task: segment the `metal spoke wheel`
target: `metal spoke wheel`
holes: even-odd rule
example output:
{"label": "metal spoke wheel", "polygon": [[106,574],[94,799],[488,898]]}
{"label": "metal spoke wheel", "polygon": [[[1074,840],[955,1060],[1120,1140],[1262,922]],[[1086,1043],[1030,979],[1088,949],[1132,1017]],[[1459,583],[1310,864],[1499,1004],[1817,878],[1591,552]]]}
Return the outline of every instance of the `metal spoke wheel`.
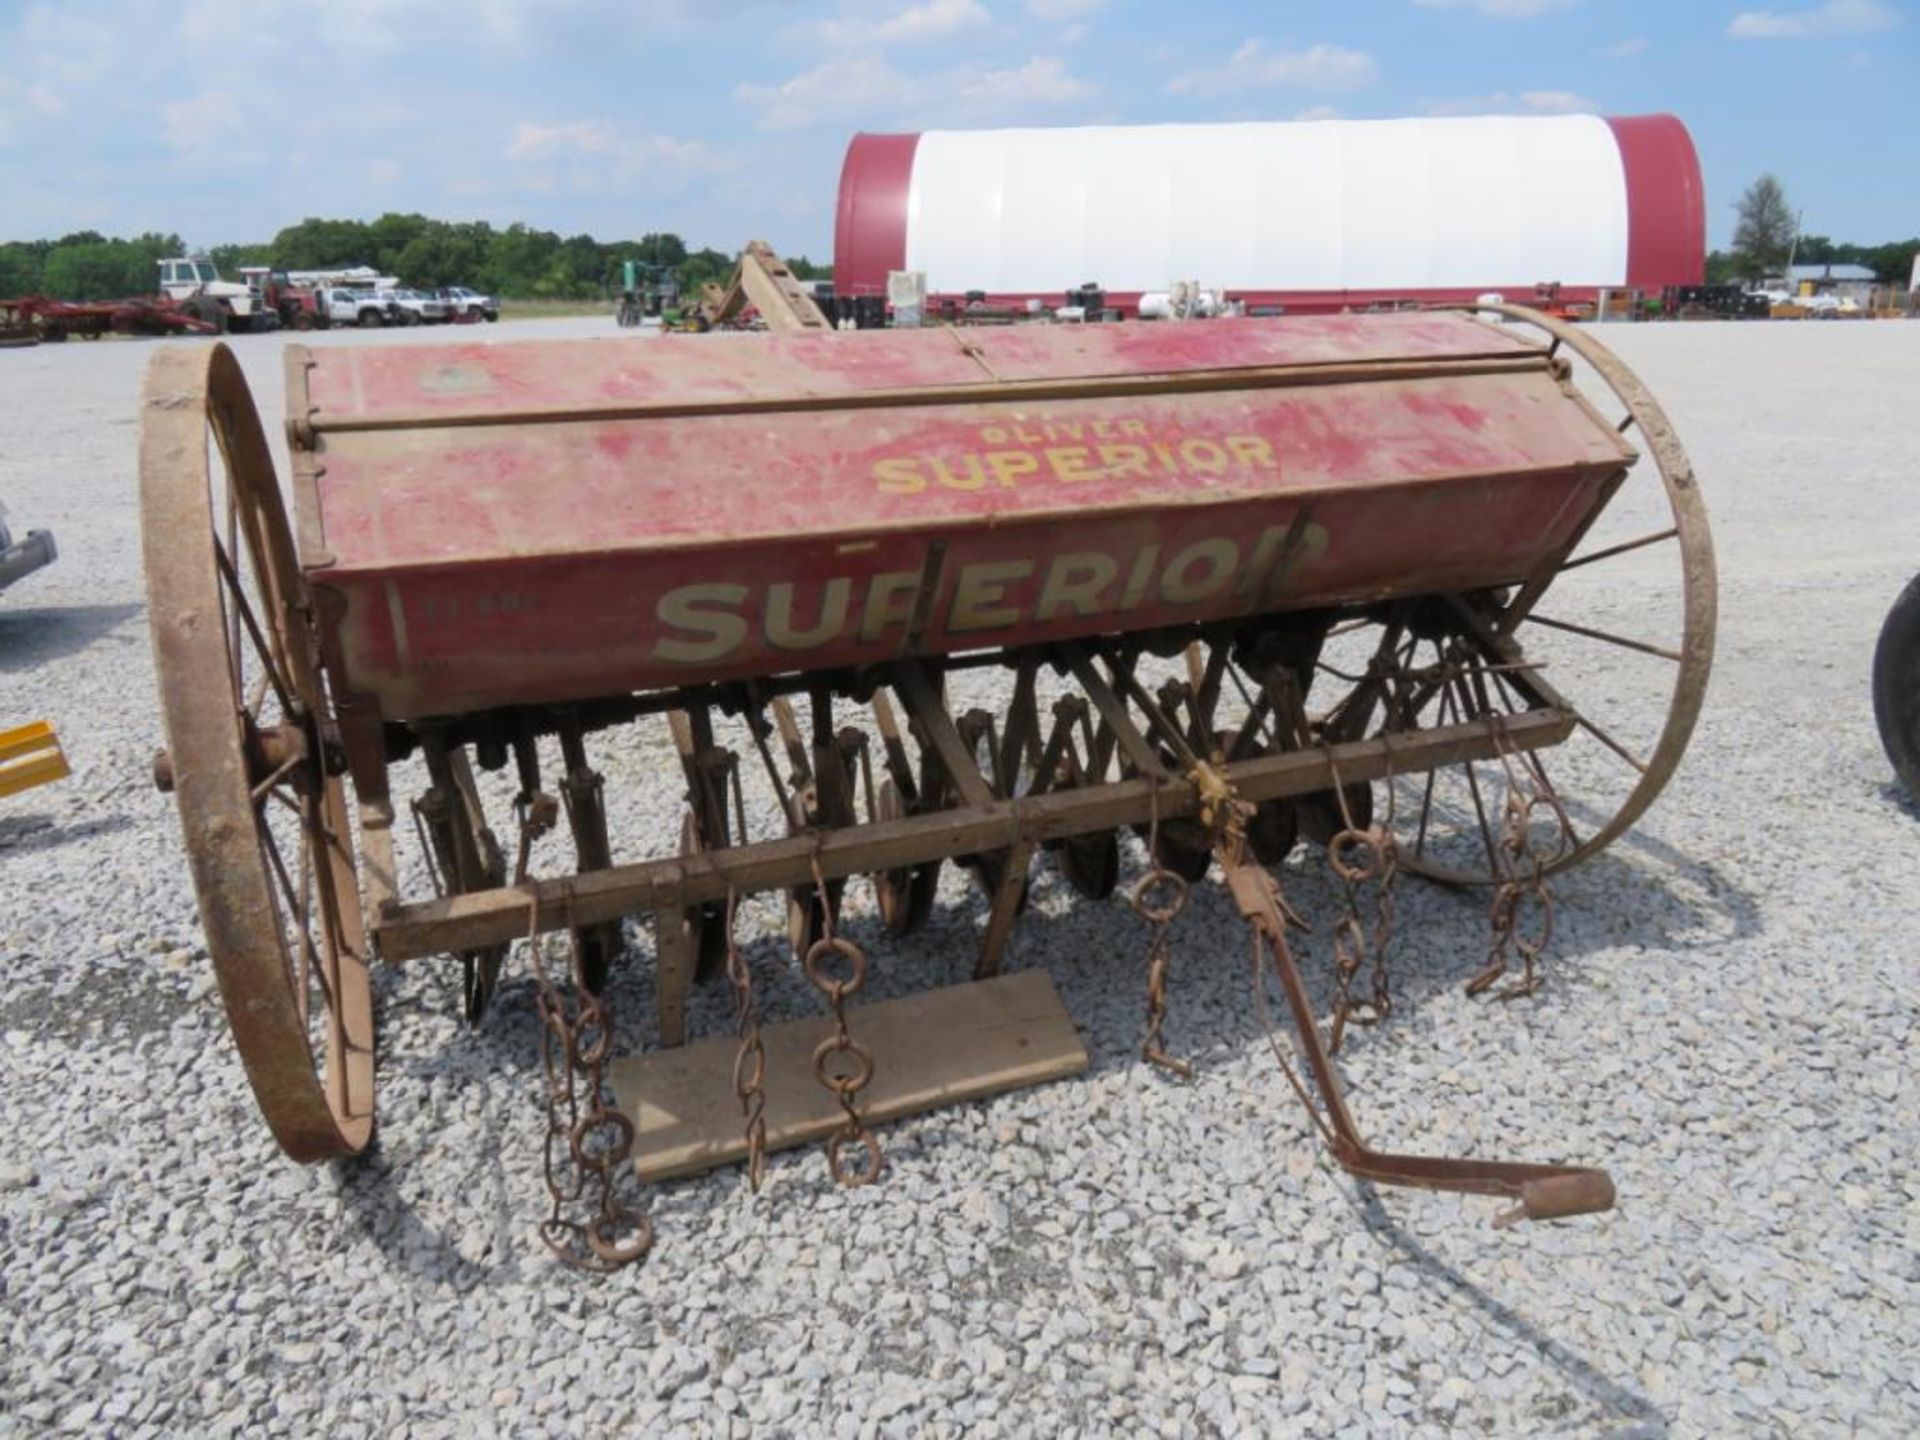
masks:
{"label": "metal spoke wheel", "polygon": [[[1361,689],[1370,667],[1391,666],[1414,682],[1401,688],[1399,714],[1381,698],[1365,717],[1364,734],[1472,723],[1547,701],[1566,706],[1578,717],[1568,742],[1536,753],[1531,764],[1511,755],[1399,777],[1379,788],[1372,807],[1379,819],[1390,802],[1404,867],[1446,883],[1476,886],[1502,878],[1497,849],[1503,799],[1510,781],[1550,783],[1565,804],[1571,829],[1549,871],[1568,869],[1600,851],[1633,824],[1672,778],[1698,719],[1710,674],[1717,618],[1715,564],[1706,512],[1688,459],[1667,417],[1638,379],[1604,345],[1570,326],[1516,306],[1484,306],[1549,333],[1555,355],[1571,357],[1574,378],[1609,422],[1642,450],[1593,523],[1536,574],[1508,589],[1385,607],[1363,622],[1337,625],[1320,659],[1321,681]],[[1596,377],[1625,411],[1606,415]],[[1303,817],[1303,829],[1321,830],[1333,817]]]}
{"label": "metal spoke wheel", "polygon": [[297,1161],[313,1161],[363,1150],[373,1128],[375,1043],[368,965],[341,757],[315,651],[310,606],[266,441],[238,364],[225,345],[170,347],[156,354],[147,372],[141,439],[141,502],[151,626],[167,750],[156,763],[156,780],[177,799],[207,942],[231,1028],[257,1102],[282,1149]]}

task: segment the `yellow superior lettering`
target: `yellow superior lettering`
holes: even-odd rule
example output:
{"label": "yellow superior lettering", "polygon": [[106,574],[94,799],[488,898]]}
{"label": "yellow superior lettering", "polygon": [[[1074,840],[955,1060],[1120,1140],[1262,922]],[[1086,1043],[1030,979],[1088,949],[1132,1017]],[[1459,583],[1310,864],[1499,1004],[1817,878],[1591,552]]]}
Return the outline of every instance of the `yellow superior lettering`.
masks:
{"label": "yellow superior lettering", "polygon": [[661,638],[654,647],[654,658],[671,663],[694,665],[713,662],[738,649],[747,636],[747,624],[737,611],[750,593],[745,585],[722,583],[685,585],[661,595],[656,614],[663,624],[684,632],[694,638]]}
{"label": "yellow superior lettering", "polygon": [[1036,484],[1078,484],[1086,481],[1157,475],[1218,476],[1235,469],[1277,471],[1281,468],[1272,443],[1257,435],[1187,436],[1174,443],[1151,443],[1146,422],[1131,420],[1117,422],[1097,421],[1083,428],[1094,440],[1106,440],[1115,435],[1136,437],[1145,444],[1126,441],[1092,444],[1059,443],[1079,440],[1084,430],[1080,423],[1054,423],[1040,428],[985,426],[980,438],[997,447],[1016,444],[1032,448],[995,448],[982,452],[888,456],[872,463],[874,485],[882,494],[913,495],[936,489],[975,491],[988,487],[1015,488]]}

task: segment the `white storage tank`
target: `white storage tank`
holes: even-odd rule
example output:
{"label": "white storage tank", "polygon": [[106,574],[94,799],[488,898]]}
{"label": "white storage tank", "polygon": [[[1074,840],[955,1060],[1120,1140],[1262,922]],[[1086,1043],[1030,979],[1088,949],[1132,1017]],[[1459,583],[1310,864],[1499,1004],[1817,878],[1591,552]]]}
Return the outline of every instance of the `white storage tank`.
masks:
{"label": "white storage tank", "polygon": [[984,292],[993,303],[1015,303],[1090,283],[1106,287],[1108,303],[1132,311],[1141,295],[1192,278],[1232,300],[1305,312],[1396,301],[1469,300],[1490,290],[1523,299],[1540,283],[1558,282],[1562,300],[1590,299],[1602,287],[1660,288],[1702,282],[1706,246],[1699,163],[1686,128],[1671,115],[1456,118],[1014,129],[855,135],[843,163],[836,224],[834,284],[839,295],[884,295],[889,270],[924,271],[933,298]]}

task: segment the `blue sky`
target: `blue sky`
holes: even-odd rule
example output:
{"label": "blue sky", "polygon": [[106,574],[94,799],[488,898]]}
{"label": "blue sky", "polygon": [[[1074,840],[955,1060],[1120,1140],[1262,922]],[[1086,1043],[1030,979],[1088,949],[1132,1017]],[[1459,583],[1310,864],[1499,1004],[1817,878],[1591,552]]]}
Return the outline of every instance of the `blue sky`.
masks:
{"label": "blue sky", "polygon": [[1920,0],[1347,0],[1347,4],[1121,0],[324,0],[70,0],[64,3],[0,3],[0,240],[80,230],[176,230],[194,245],[263,238],[307,214],[368,217],[393,208],[615,238],[663,228],[729,250],[753,235],[822,259],[831,248],[833,194],[846,138],[857,129],[1456,113],[1675,112],[1691,127],[1706,173],[1710,243],[1727,242],[1735,196],[1763,168],[1777,172],[1810,232],[1870,243],[1920,234]]}

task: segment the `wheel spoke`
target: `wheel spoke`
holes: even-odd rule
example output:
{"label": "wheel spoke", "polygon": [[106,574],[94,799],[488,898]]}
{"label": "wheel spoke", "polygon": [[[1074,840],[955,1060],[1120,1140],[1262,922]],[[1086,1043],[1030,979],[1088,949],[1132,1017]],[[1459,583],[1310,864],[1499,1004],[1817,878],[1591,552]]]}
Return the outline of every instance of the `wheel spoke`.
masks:
{"label": "wheel spoke", "polygon": [[252,788],[251,796],[256,806],[263,804],[268,794],[293,770],[304,761],[304,756],[294,754],[284,761],[273,771]]}
{"label": "wheel spoke", "polygon": [[[237,610],[228,615],[227,636],[234,688],[238,694],[243,684],[243,653],[241,645],[240,620]],[[225,552],[230,556],[238,553],[238,508],[237,493],[232,485],[230,472],[222,472],[227,474],[226,495],[227,538]]]}
{"label": "wheel spoke", "polygon": [[304,813],[298,801],[281,788],[276,787],[268,791],[265,798],[276,800],[304,819]]}
{"label": "wheel spoke", "polygon": [[1542,616],[1537,613],[1531,613],[1523,617],[1525,621],[1665,659],[1675,663],[1683,663],[1684,657],[1680,652],[1608,632]]}
{"label": "wheel spoke", "polygon": [[1584,714],[1576,711],[1575,718],[1577,724],[1643,776],[1648,772],[1648,764],[1633,753]]}
{"label": "wheel spoke", "polygon": [[1680,534],[1676,526],[1669,528],[1614,545],[1575,559],[1570,560],[1561,567],[1561,573],[1605,560],[1667,540],[1677,539]]}
{"label": "wheel spoke", "polygon": [[303,1029],[310,1023],[310,993],[312,966],[312,953],[309,905],[313,871],[311,842],[304,835],[301,847],[299,892],[298,931],[300,938],[300,964],[296,984],[295,998]]}
{"label": "wheel spoke", "polygon": [[[312,973],[313,945],[307,907],[294,885],[279,847],[270,830],[262,827],[263,846],[280,888],[287,898],[288,907],[299,920],[299,969],[288,966],[288,979],[296,988],[296,1004],[303,1022],[309,1013],[308,989]],[[333,993],[323,966],[320,977],[323,994],[330,1010],[337,1008],[333,1003]],[[308,850],[303,838],[303,874]],[[285,919],[279,919],[280,924],[284,946]]]}
{"label": "wheel spoke", "polygon": [[[232,558],[217,539],[215,543],[216,560],[228,584],[228,592],[234,603],[238,616],[251,638],[257,655],[287,716],[297,713],[290,697],[287,681],[281,673],[241,585]],[[235,694],[237,698],[241,690],[236,671]]]}
{"label": "wheel spoke", "polygon": [[[350,1047],[342,996],[341,958],[346,944],[339,930],[338,899],[334,891],[332,865],[315,866],[318,892],[322,903],[321,926],[324,951],[318,971],[322,990],[328,1001],[327,1063],[325,1081],[337,1113],[356,1114],[350,1089],[351,1069],[347,1058]],[[331,835],[331,831],[316,811],[314,796],[303,793],[303,851],[310,857],[314,834]]]}
{"label": "wheel spoke", "polygon": [[[1498,870],[1495,843],[1482,798],[1474,763],[1466,760],[1461,767],[1465,772],[1488,861],[1489,874]],[[1463,677],[1456,677],[1454,684],[1460,692],[1456,700],[1456,709],[1462,720],[1475,718]]]}
{"label": "wheel spoke", "polygon": [[1438,769],[1431,766],[1426,773],[1420,821],[1416,834],[1414,852],[1417,857],[1424,854],[1425,845]]}
{"label": "wheel spoke", "polygon": [[[1529,771],[1542,792],[1549,795],[1557,795],[1558,791],[1549,774],[1543,751],[1536,749],[1520,752],[1520,761]],[[1489,667],[1495,685],[1507,707],[1508,714],[1515,714],[1526,708],[1521,703],[1521,698],[1514,693],[1497,667]],[[1564,829],[1568,850],[1577,849],[1581,842],[1570,817],[1562,807],[1555,805],[1555,810]]]}

